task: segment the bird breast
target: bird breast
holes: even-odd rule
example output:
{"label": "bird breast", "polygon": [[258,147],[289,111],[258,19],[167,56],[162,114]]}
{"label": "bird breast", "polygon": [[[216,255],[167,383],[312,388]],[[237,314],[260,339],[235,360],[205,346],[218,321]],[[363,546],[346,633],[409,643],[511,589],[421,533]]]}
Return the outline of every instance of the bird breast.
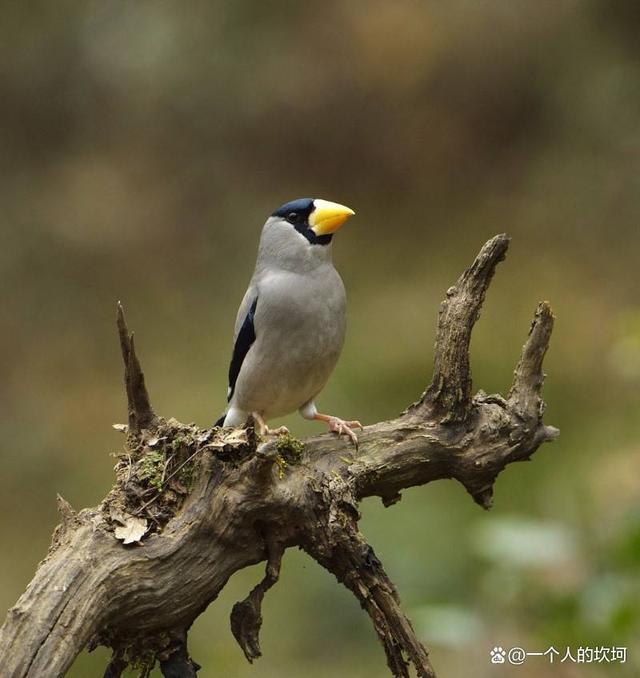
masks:
{"label": "bird breast", "polygon": [[313,272],[302,275],[289,272],[270,273],[257,283],[258,299],[254,320],[256,339],[245,360],[238,379],[234,400],[244,411],[259,411],[268,417],[281,416],[294,411],[316,396],[326,383],[338,359],[344,342],[346,299],[342,280],[332,265],[326,265]]}

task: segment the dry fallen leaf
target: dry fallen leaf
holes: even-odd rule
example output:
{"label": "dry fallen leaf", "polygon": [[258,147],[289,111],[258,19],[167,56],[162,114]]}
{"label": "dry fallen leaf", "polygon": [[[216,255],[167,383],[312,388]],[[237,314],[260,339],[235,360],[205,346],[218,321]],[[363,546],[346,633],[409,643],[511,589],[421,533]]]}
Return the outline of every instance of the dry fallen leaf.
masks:
{"label": "dry fallen leaf", "polygon": [[223,442],[226,444],[230,444],[234,445],[241,444],[248,444],[248,438],[247,433],[245,429],[234,429],[232,432],[224,437]]}
{"label": "dry fallen leaf", "polygon": [[121,524],[115,528],[115,538],[122,540],[123,544],[130,544],[139,541],[148,530],[148,523],[146,519],[124,514],[119,511],[111,511],[111,518]]}
{"label": "dry fallen leaf", "polygon": [[212,450],[222,450],[227,445],[231,445],[248,444],[248,438],[246,430],[242,429],[234,429],[229,433],[215,439],[207,444],[205,447]]}

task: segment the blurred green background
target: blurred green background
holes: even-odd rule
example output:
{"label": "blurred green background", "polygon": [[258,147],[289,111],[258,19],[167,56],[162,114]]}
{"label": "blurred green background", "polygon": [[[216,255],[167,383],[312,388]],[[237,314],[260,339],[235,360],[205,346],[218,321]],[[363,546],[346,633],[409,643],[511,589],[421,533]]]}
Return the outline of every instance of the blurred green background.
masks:
{"label": "blurred green background", "polygon": [[[405,607],[444,677],[517,675],[521,677],[636,676],[640,671],[640,290],[640,4],[628,0],[537,2],[518,0],[259,2],[46,2],[4,3],[0,31],[0,201],[2,206],[0,416],[2,447],[0,610],[13,605],[46,551],[56,519],[56,491],[78,508],[97,504],[112,484],[113,457],[122,439],[110,426],[125,419],[120,356],[114,326],[116,299],[124,301],[157,412],[208,426],[223,409],[234,316],[252,269],[261,224],[273,209],[288,199],[309,195],[347,203],[358,212],[335,240],[334,257],[349,294],[349,331],[342,360],[319,402],[328,410],[369,423],[394,416],[419,394],[429,378],[438,302],[487,238],[505,230],[513,239],[508,258],[499,268],[472,341],[475,388],[505,393],[537,301],[550,299],[558,319],[546,363],[547,422],[562,429],[560,440],[539,450],[531,463],[512,466],[497,481],[494,510],[485,514],[454,481],[405,491],[402,502],[386,510],[374,499],[364,502],[362,528],[397,584]],[[280,584],[268,594],[264,607],[263,658],[253,667],[246,663],[228,628],[230,607],[261,577],[262,565],[239,573],[194,627],[189,640],[203,677],[386,677],[385,660],[369,621],[350,594],[302,553],[287,552]],[[628,647],[628,663],[579,666],[532,656],[521,667],[491,666],[488,651],[496,645],[533,651],[614,645]],[[100,650],[79,659],[70,676],[102,676],[108,653]],[[294,417],[284,420],[298,436],[321,430]]]}

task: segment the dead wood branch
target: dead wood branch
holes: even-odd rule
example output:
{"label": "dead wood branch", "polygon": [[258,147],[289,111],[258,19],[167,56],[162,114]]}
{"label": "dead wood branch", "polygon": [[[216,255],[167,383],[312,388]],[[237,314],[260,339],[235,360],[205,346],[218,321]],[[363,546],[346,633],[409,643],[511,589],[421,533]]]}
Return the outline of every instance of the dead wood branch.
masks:
{"label": "dead wood branch", "polygon": [[[116,469],[116,486],[98,507],[77,512],[59,498],[61,523],[54,533],[51,549],[0,630],[0,663],[5,677],[42,678],[62,676],[83,648],[104,644],[115,651],[105,675],[114,678],[134,662],[145,672],[157,660],[165,676],[195,677],[198,667],[187,653],[187,633],[195,618],[217,597],[232,573],[267,559],[266,577],[232,610],[231,621],[234,634],[249,661],[261,656],[258,635],[262,621],[261,604],[266,591],[278,581],[283,551],[298,545],[352,591],[368,615],[383,646],[392,675],[405,678],[411,663],[422,678],[436,676],[424,647],[401,609],[396,589],[357,527],[359,500],[376,494],[388,506],[399,500],[402,489],[445,478],[457,479],[481,507],[490,508],[495,477],[511,462],[528,459],[542,443],[554,439],[558,431],[542,423],[542,364],[554,321],[548,303],[539,304],[507,399],[481,392],[472,398],[469,353],[470,335],[496,267],[506,254],[509,238],[500,234],[485,244],[473,264],[448,291],[439,315],[433,379],[420,400],[397,418],[365,427],[358,448],[329,434],[305,440],[303,445],[289,437],[261,444],[252,430],[200,429],[154,415],[122,306],[118,305],[118,326],[124,363],[129,420],[124,448]],[[127,547],[115,537],[116,530],[135,542]]]}

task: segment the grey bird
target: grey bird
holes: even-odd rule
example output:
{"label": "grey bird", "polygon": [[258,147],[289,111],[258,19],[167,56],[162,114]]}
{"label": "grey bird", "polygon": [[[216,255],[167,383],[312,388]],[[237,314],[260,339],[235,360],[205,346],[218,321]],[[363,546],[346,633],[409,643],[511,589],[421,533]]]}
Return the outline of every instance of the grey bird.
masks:
{"label": "grey bird", "polygon": [[331,246],[333,235],[354,212],[346,206],[320,199],[305,198],[288,202],[272,213],[263,226],[254,272],[237,314],[232,357],[229,369],[228,407],[216,426],[243,426],[252,415],[261,435],[275,435],[287,432],[286,428],[269,429],[266,421],[298,410],[305,419],[324,421],[338,435],[346,434],[356,445],[358,440],[352,428],[362,427],[359,421],[346,421],[338,417],[319,413],[314,400],[328,381],[343,347],[346,325],[346,296],[342,280],[332,263]]}

